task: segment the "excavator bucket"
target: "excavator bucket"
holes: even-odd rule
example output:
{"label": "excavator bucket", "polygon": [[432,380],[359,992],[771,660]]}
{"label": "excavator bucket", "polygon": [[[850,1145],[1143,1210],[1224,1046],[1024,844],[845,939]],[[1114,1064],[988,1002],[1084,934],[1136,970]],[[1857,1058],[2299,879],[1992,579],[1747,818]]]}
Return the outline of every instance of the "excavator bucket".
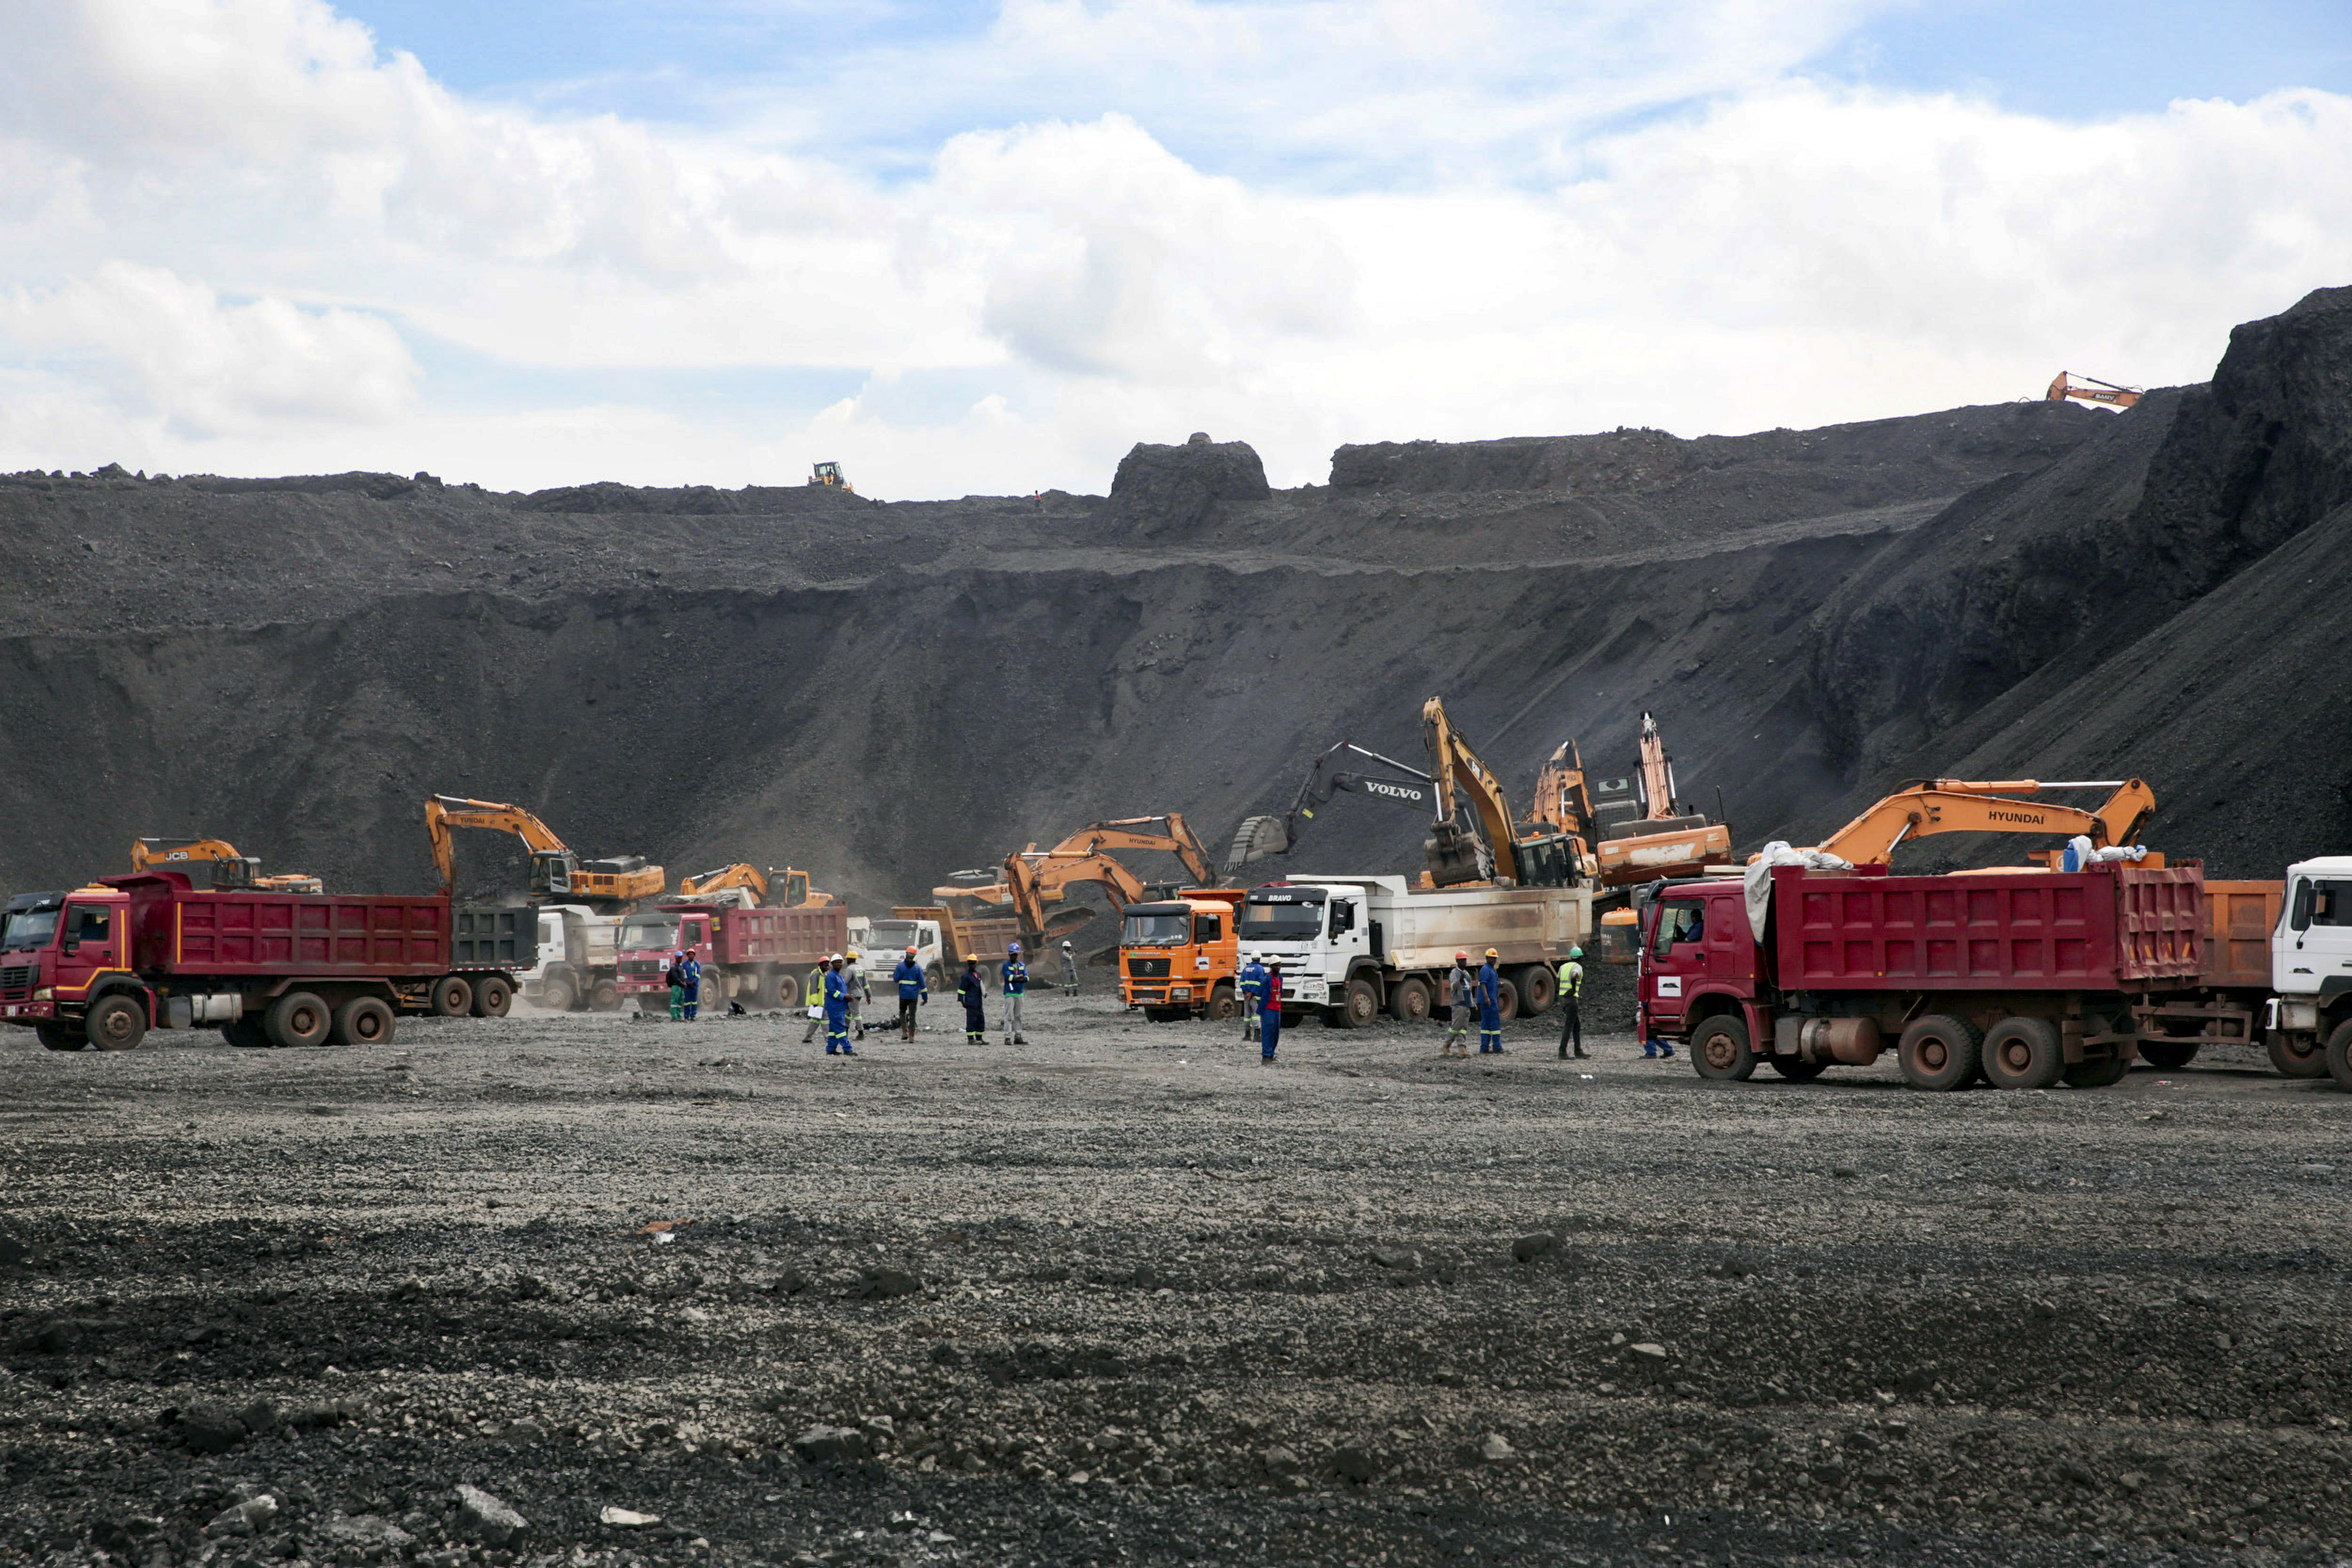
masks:
{"label": "excavator bucket", "polygon": [[1234,875],[1244,865],[1271,856],[1286,853],[1292,846],[1283,820],[1280,816],[1262,815],[1244,818],[1237,828],[1223,868],[1226,876]]}
{"label": "excavator bucket", "polygon": [[1483,840],[1456,822],[1437,823],[1423,846],[1433,885],[1439,887],[1491,881],[1496,872],[1493,852]]}
{"label": "excavator bucket", "polygon": [[1055,943],[1068,936],[1090,922],[1097,912],[1085,906],[1072,906],[1056,911],[1047,918],[1045,929],[1041,935],[1042,943]]}

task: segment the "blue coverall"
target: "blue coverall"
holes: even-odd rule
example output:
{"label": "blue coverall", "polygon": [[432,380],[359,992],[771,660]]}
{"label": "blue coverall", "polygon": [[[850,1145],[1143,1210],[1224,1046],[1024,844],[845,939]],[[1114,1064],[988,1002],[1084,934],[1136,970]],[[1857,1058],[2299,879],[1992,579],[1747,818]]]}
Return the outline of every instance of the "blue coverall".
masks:
{"label": "blue coverall", "polygon": [[692,955],[688,953],[681,967],[683,981],[683,1015],[685,1019],[691,1021],[697,1018],[701,966]]}
{"label": "blue coverall", "polygon": [[1245,1042],[1258,1033],[1260,1008],[1267,972],[1259,961],[1255,958],[1242,967],[1237,977]]}
{"label": "blue coverall", "polygon": [[1261,1030],[1262,1061],[1271,1061],[1275,1060],[1282,1022],[1280,1004],[1282,993],[1282,982],[1279,971],[1269,971],[1265,983],[1265,993],[1260,1013]]}
{"label": "blue coverall", "polygon": [[1481,1033],[1480,1054],[1502,1052],[1501,1019],[1499,1009],[1499,976],[1492,960],[1482,965],[1477,977],[1476,995],[1480,1014]]}
{"label": "blue coverall", "polygon": [[893,973],[899,1007],[899,1019],[904,1039],[911,1041],[916,1034],[918,1007],[926,988],[925,972],[912,957],[902,957]]}
{"label": "blue coverall", "polygon": [[959,995],[965,1011],[965,1031],[968,1043],[984,1043],[986,1025],[984,1017],[985,982],[978,967],[967,967],[959,986]]}
{"label": "blue coverall", "polygon": [[823,1001],[825,1018],[827,1054],[856,1054],[848,1035],[847,1011],[848,1006],[848,981],[845,973],[828,968],[824,974]]}

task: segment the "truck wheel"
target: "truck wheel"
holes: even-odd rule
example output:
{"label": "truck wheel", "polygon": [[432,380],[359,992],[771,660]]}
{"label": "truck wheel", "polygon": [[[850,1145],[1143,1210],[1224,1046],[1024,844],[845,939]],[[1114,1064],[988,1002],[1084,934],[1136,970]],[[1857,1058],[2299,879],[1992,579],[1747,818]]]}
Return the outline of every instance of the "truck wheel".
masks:
{"label": "truck wheel", "polygon": [[1781,1078],[1790,1082],[1811,1082],[1820,1077],[1826,1069],[1827,1063],[1817,1061],[1810,1061],[1793,1054],[1775,1054],[1769,1058],[1769,1064]]}
{"label": "truck wheel", "polygon": [[2325,1052],[2325,1060],[2327,1072],[2342,1089],[2352,1090],[2352,1019],[2337,1025],[2328,1036]]}
{"label": "truck wheel", "polygon": [[338,1045],[370,1046],[389,1043],[394,1033],[394,1018],[391,1008],[378,998],[363,996],[348,999],[335,1009],[331,1034],[332,1041]]}
{"label": "truck wheel", "polygon": [[[2154,1040],[2138,1042],[2138,1056],[2158,1069],[2170,1071],[2185,1067],[2197,1054],[2200,1042],[2170,1040]],[[2288,1077],[2315,1075],[2326,1071],[2315,1048],[2311,1054],[2315,1071],[2309,1074],[2288,1073]],[[2277,1063],[2274,1045],[2273,1061]]]}
{"label": "truck wheel", "polygon": [[1351,1029],[1364,1027],[1371,1023],[1381,1011],[1381,1000],[1378,988],[1370,979],[1358,978],[1349,981],[1344,988],[1340,1007],[1327,1015],[1339,1029]]}
{"label": "truck wheel", "polygon": [[1417,977],[1407,977],[1390,988],[1389,1009],[1391,1017],[1402,1022],[1411,1023],[1423,1021],[1429,1018],[1433,1005],[1431,989],[1426,981]]}
{"label": "truck wheel", "polygon": [[36,1036],[45,1048],[58,1051],[77,1051],[85,1048],[88,1042],[87,1037],[61,1023],[53,1021],[41,1021],[35,1024]]}
{"label": "truck wheel", "polygon": [[1500,977],[1497,986],[1498,1014],[1501,1021],[1508,1023],[1520,1015],[1520,996],[1517,986],[1511,978]]}
{"label": "truck wheel", "polygon": [[2088,1089],[2107,1087],[2122,1081],[2128,1073],[2129,1062],[2118,1051],[2105,1058],[2067,1065],[2063,1075],[2063,1082],[2072,1087]]}
{"label": "truck wheel", "polygon": [[1701,1078],[1722,1081],[1745,1081],[1751,1076],[1759,1063],[1750,1045],[1748,1031],[1743,1019],[1726,1015],[1710,1019],[1702,1023],[1689,1040],[1688,1051],[1696,1070]]}
{"label": "truck wheel", "polygon": [[542,981],[538,1005],[549,1010],[567,1013],[576,1005],[577,993],[569,977],[551,975]]}
{"label": "truck wheel", "polygon": [[1898,1063],[1902,1075],[1913,1088],[1933,1092],[1946,1092],[1965,1088],[1976,1076],[1980,1063],[1981,1036],[1971,1023],[1951,1015],[1927,1015],[1905,1029],[1898,1044]]}
{"label": "truck wheel", "polygon": [[1224,983],[1220,983],[1213,988],[1206,1008],[1205,1015],[1210,1020],[1227,1021],[1238,1016],[1239,1011],[1234,986]]}
{"label": "truck wheel", "polygon": [[933,994],[944,994],[950,991],[947,982],[947,976],[941,965],[934,963],[926,969],[927,988]]}
{"label": "truck wheel", "polygon": [[84,1020],[84,1033],[89,1041],[101,1051],[125,1051],[137,1047],[147,1030],[147,1020],[143,1009],[130,997],[112,993],[89,1005]]}
{"label": "truck wheel", "polygon": [[[2273,1030],[2270,1033],[2267,1044],[2269,1057],[2275,1070],[2283,1076],[2293,1079],[2309,1079],[2326,1075],[2329,1071],[2327,1055],[2317,1036]],[[2143,1056],[2150,1054],[2147,1046],[2141,1048]]]}
{"label": "truck wheel", "polygon": [[503,976],[494,974],[482,976],[474,985],[471,1009],[472,1016],[482,1018],[501,1018],[507,1016],[511,1003],[512,987]]}
{"label": "truck wheel", "polygon": [[332,1011],[322,998],[312,992],[296,990],[282,995],[270,1005],[265,1019],[265,1030],[273,1044],[287,1048],[320,1046],[327,1042],[332,1027]]}
{"label": "truck wheel", "polygon": [[1178,1021],[1183,1019],[1189,1009],[1153,1006],[1141,1009],[1149,1020],[1157,1023]]}
{"label": "truck wheel", "polygon": [[1521,1005],[1520,1016],[1532,1017],[1541,1015],[1552,1007],[1558,988],[1556,973],[1546,964],[1524,966],[1517,973],[1517,979]]}
{"label": "truck wheel", "polygon": [[245,1016],[220,1026],[226,1043],[233,1047],[243,1049],[267,1048],[271,1042],[260,1020],[251,1016]]}
{"label": "truck wheel", "polygon": [[589,1007],[593,1012],[616,1012],[621,1007],[621,997],[616,982],[609,977],[595,980],[590,991]]}
{"label": "truck wheel", "polygon": [[2049,1088],[2059,1081],[2065,1069],[2059,1030],[2048,1020],[2037,1018],[2014,1017],[2000,1021],[1982,1041],[1980,1060],[1985,1079],[1995,1088],[2009,1090],[2037,1090]]}
{"label": "truck wheel", "polygon": [[751,977],[745,999],[748,1007],[752,1010],[769,1010],[777,1007],[779,983],[783,977],[772,970],[759,973]]}
{"label": "truck wheel", "polygon": [[428,1009],[432,1015],[444,1018],[466,1017],[472,1008],[473,990],[469,982],[460,976],[448,975],[435,982],[429,994]]}
{"label": "truck wheel", "polygon": [[788,973],[780,973],[777,977],[775,1007],[790,1009],[799,1002],[801,996],[800,984],[797,976]]}

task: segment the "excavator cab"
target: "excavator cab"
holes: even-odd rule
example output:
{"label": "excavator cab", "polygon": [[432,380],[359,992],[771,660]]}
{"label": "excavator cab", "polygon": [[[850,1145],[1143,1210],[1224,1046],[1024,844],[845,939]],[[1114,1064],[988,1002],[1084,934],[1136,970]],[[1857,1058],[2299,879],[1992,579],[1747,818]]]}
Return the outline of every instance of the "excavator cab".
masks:
{"label": "excavator cab", "polygon": [[810,877],[808,873],[788,870],[783,877],[784,884],[782,904],[786,907],[798,907],[808,904],[810,896]]}
{"label": "excavator cab", "polygon": [[577,857],[568,851],[533,851],[530,855],[530,889],[534,896],[564,896],[572,892],[572,879],[578,869]]}
{"label": "excavator cab", "polygon": [[854,487],[843,474],[839,463],[832,461],[814,463],[812,478],[807,483],[812,486],[838,487],[855,494]]}

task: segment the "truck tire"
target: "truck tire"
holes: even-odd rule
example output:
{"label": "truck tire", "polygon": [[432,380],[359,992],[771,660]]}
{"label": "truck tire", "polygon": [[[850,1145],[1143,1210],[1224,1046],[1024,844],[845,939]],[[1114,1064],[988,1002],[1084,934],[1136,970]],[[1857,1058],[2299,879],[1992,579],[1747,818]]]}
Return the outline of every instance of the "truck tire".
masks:
{"label": "truck tire", "polygon": [[221,1031],[228,1046],[243,1049],[267,1048],[272,1043],[260,1019],[248,1015],[222,1025]]}
{"label": "truck tire", "polygon": [[538,1005],[549,1010],[567,1013],[577,1005],[578,992],[569,975],[551,974],[541,982]]}
{"label": "truck tire", "polygon": [[2047,1089],[2060,1081],[2065,1068],[2059,1028],[2041,1018],[2013,1017],[2000,1020],[1985,1037],[1980,1051],[1981,1070],[1988,1082],[1997,1089],[2012,1090]]}
{"label": "truck tire", "polygon": [[334,1009],[331,1036],[334,1044],[351,1046],[373,1046],[389,1043],[394,1035],[395,1022],[392,1009],[379,998],[362,996],[347,999]]}
{"label": "truck tire", "polygon": [[1522,966],[1515,977],[1520,998],[1520,1017],[1534,1017],[1546,1013],[1553,1005],[1558,988],[1557,975],[1547,964]]}
{"label": "truck tire", "polygon": [[1239,1016],[1239,1009],[1234,989],[1231,984],[1220,982],[1213,988],[1205,1009],[1205,1017],[1213,1021],[1228,1021]]}
{"label": "truck tire", "polygon": [[436,981],[429,993],[428,1010],[434,1017],[449,1018],[467,1016],[472,1009],[473,990],[469,982],[461,976],[448,975]]}
{"label": "truck tire", "polygon": [[1702,1078],[1718,1081],[1745,1081],[1752,1075],[1758,1064],[1744,1019],[1732,1015],[1719,1015],[1703,1021],[1691,1037],[1687,1047],[1695,1069]]}
{"label": "truck tire", "polygon": [[2067,1065],[2063,1075],[2063,1082],[2071,1087],[2088,1089],[2107,1087],[2120,1082],[2128,1074],[2129,1061],[2117,1051],[2104,1058]]}
{"label": "truck tire", "polygon": [[104,996],[89,1005],[85,1016],[83,1033],[88,1041],[101,1051],[124,1051],[133,1049],[142,1041],[149,1025],[143,1008],[131,997],[117,993]]}
{"label": "truck tire", "polygon": [[926,971],[927,988],[934,995],[947,994],[950,991],[947,984],[948,977],[942,966],[936,963],[929,966]]}
{"label": "truck tire", "polygon": [[332,1026],[332,1011],[325,1001],[315,993],[297,989],[281,995],[270,1006],[265,1017],[265,1030],[272,1044],[287,1048],[320,1046],[328,1042]]}
{"label": "truck tire", "polygon": [[[2137,1051],[2139,1057],[2159,1070],[2171,1071],[2186,1067],[2198,1052],[2200,1042],[2172,1040],[2144,1040],[2138,1043]],[[2315,1075],[2325,1071],[2324,1064],[2318,1062],[2318,1054],[2315,1050],[2312,1054],[2315,1067]],[[2273,1059],[2275,1065],[2277,1059],[2274,1054]],[[2288,1073],[2289,1077],[2302,1074]]]}
{"label": "truck tire", "polygon": [[[2326,1075],[2329,1071],[2327,1055],[2317,1036],[2274,1030],[2269,1033],[2267,1047],[2270,1061],[2281,1075],[2292,1079],[2310,1079]],[[2144,1044],[2141,1054],[2149,1054]]]}
{"label": "truck tire", "polygon": [[1499,977],[1497,986],[1498,1014],[1501,1021],[1507,1023],[1518,1017],[1520,1010],[1519,990],[1512,978]]}
{"label": "truck tire", "polygon": [[2340,1088],[2352,1090],[2352,1019],[2337,1024],[2328,1036],[2324,1054],[2327,1072]]}
{"label": "truck tire", "polygon": [[58,1051],[77,1051],[84,1049],[88,1043],[87,1038],[79,1032],[60,1022],[46,1020],[35,1023],[36,1037],[46,1049]]}
{"label": "truck tire", "polygon": [[1948,1092],[1965,1088],[1975,1079],[1979,1068],[1982,1038],[1973,1024],[1951,1015],[1927,1015],[1905,1029],[1898,1044],[1898,1064],[1903,1077],[1913,1088],[1931,1092]]}
{"label": "truck tire", "polygon": [[616,1012],[621,1007],[621,997],[616,981],[611,978],[597,978],[591,988],[589,1000],[590,1010],[597,1012]]}
{"label": "truck tire", "polygon": [[510,983],[501,975],[490,974],[483,976],[474,983],[470,1013],[477,1018],[503,1018],[509,1013],[513,991]]}
{"label": "truck tire", "polygon": [[1794,1054],[1775,1054],[1769,1058],[1769,1064],[1778,1075],[1787,1081],[1796,1082],[1808,1082],[1819,1078],[1825,1071],[1828,1064],[1819,1061],[1811,1061]]}
{"label": "truck tire", "polygon": [[1355,1029],[1370,1025],[1381,1010],[1379,988],[1369,978],[1358,977],[1349,980],[1344,988],[1339,1007],[1329,1010],[1326,1016],[1339,1029]]}
{"label": "truck tire", "polygon": [[1426,981],[1416,977],[1408,977],[1390,988],[1389,1009],[1391,1017],[1402,1022],[1413,1023],[1424,1021],[1429,1018],[1433,1004],[1431,988]]}
{"label": "truck tire", "polygon": [[777,1007],[777,986],[782,977],[772,970],[765,970],[755,974],[748,978],[742,999],[751,1010],[769,1010]]}
{"label": "truck tire", "polygon": [[798,977],[793,973],[780,972],[777,977],[775,1007],[790,1009],[799,1003],[802,995]]}

